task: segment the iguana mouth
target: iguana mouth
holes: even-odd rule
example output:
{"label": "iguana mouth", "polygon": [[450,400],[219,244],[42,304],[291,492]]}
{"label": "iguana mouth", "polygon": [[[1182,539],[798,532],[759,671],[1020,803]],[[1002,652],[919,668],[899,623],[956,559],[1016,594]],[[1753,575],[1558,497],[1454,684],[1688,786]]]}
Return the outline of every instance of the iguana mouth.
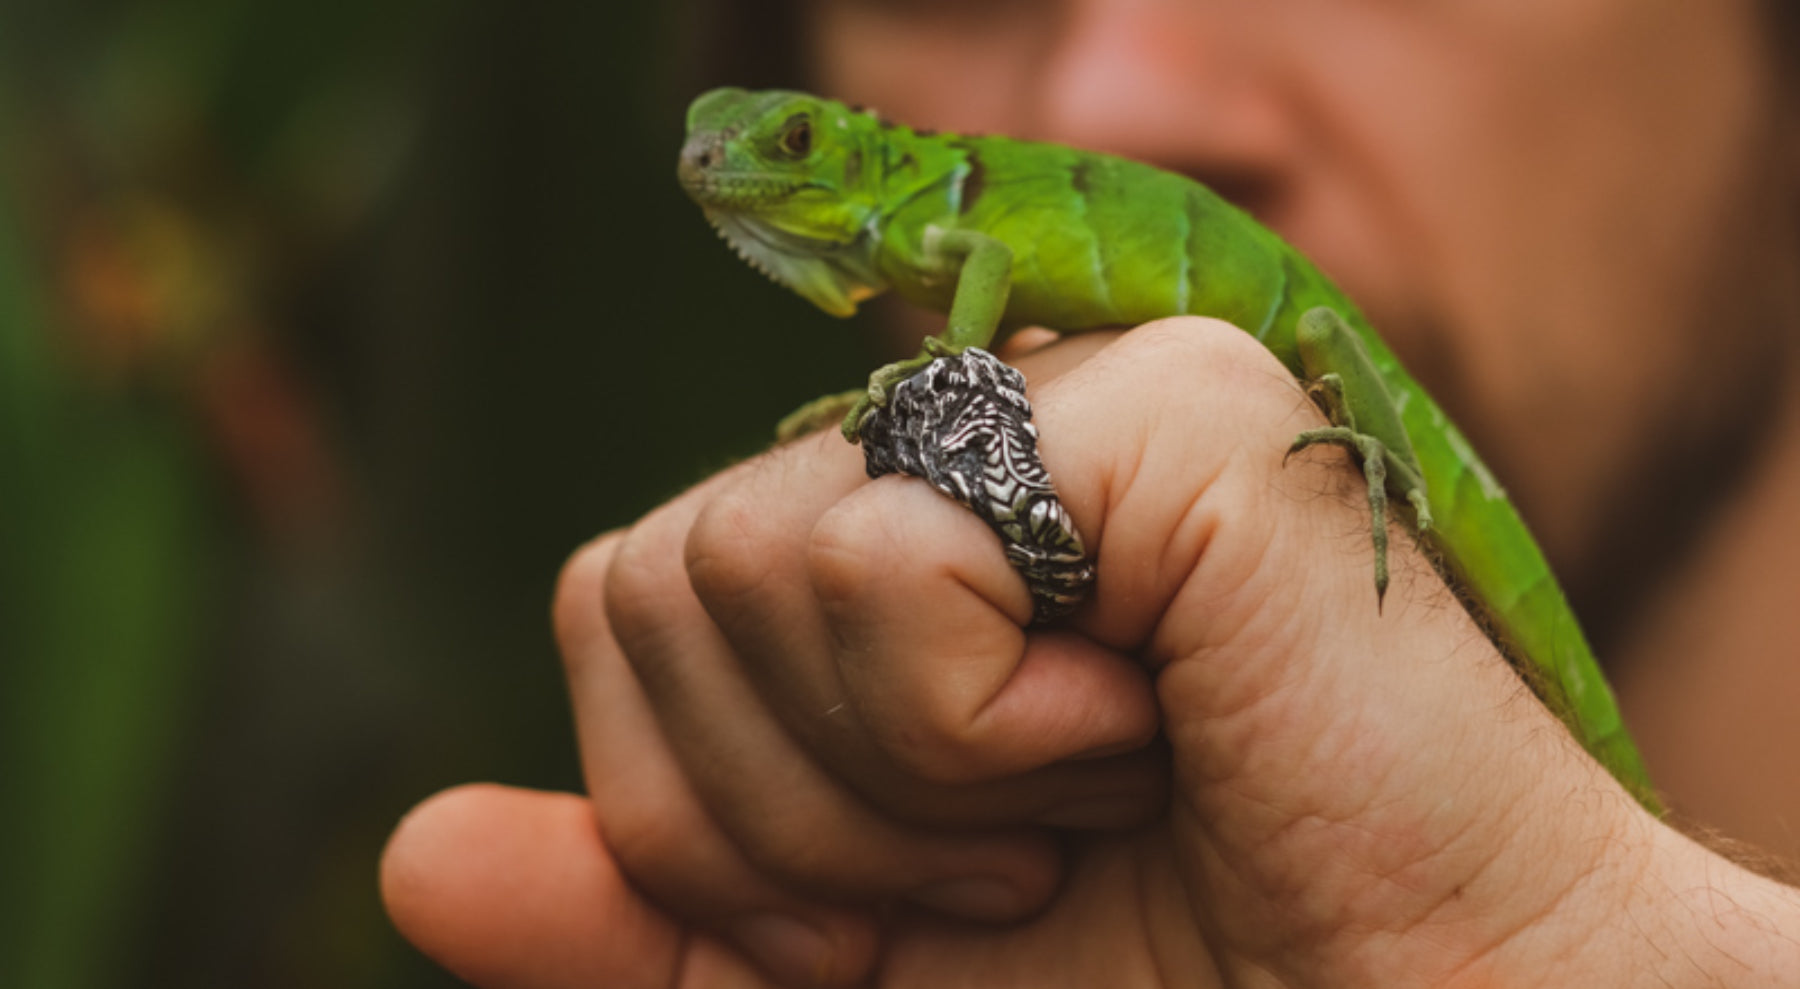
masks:
{"label": "iguana mouth", "polygon": [[678,160],[678,178],[690,197],[704,207],[740,207],[776,201],[791,195],[808,184],[791,176],[773,173],[725,171],[725,145],[733,135],[729,131],[694,135],[685,143]]}
{"label": "iguana mouth", "polygon": [[714,173],[689,174],[684,168],[681,178],[682,185],[691,197],[704,208],[743,208],[779,201],[798,191],[805,186],[789,178],[770,175],[746,174],[723,175]]}

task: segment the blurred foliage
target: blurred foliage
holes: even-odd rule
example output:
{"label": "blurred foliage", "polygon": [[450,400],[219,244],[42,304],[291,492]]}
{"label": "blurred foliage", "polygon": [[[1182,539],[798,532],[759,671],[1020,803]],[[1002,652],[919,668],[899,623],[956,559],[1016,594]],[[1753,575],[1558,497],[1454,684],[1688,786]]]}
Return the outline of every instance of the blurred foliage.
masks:
{"label": "blurred foliage", "polygon": [[406,947],[382,917],[374,883],[377,853],[399,815],[435,789],[473,778],[576,789],[580,778],[546,611],[558,565],[582,539],[631,519],[710,470],[758,449],[774,419],[806,397],[856,381],[874,359],[869,342],[762,282],[720,247],[672,181],[683,107],[699,79],[679,56],[720,6],[647,2],[576,6],[398,0],[11,0],[0,8],[0,747],[0,968],[4,985],[44,989],[132,986],[424,986],[456,984]]}

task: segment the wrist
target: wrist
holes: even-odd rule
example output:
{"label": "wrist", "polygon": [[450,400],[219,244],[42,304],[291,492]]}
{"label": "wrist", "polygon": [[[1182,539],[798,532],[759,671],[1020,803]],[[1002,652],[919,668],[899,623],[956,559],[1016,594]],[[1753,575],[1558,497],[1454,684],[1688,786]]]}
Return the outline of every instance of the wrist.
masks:
{"label": "wrist", "polygon": [[1570,878],[1535,918],[1461,972],[1454,986],[1534,986],[1656,985],[1677,989],[1751,989],[1792,985],[1795,973],[1800,973],[1800,891],[1749,871],[1652,817],[1622,795],[1574,816],[1589,818],[1589,826],[1568,828],[1558,839],[1566,853],[1585,845],[1592,851],[1586,867],[1576,861]]}
{"label": "wrist", "polygon": [[1800,891],[1755,873],[1661,823],[1645,820],[1645,868],[1598,928],[1593,943],[1595,973],[1616,973],[1615,983],[1668,985],[1674,989],[1728,986],[1737,989],[1792,986],[1800,967]]}

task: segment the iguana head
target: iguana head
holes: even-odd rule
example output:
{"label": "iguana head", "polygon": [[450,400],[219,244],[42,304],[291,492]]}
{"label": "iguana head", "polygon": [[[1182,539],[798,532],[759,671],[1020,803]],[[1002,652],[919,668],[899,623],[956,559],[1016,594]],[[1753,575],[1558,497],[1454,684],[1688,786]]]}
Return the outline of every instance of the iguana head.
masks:
{"label": "iguana head", "polygon": [[859,301],[886,288],[873,266],[875,194],[862,188],[862,141],[869,119],[844,105],[797,92],[724,89],[704,93],[691,106],[677,173],[683,186],[725,238],[752,265],[833,315],[850,316]]}

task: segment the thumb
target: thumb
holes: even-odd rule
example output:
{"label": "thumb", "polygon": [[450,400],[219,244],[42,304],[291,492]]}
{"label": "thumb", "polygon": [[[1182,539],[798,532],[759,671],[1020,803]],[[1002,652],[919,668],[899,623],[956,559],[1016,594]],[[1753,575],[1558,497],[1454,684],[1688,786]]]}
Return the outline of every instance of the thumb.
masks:
{"label": "thumb", "polygon": [[[1363,480],[1340,451],[1315,449],[1282,462],[1292,436],[1321,422],[1287,371],[1247,334],[1215,321],[1177,318],[1142,327],[1042,391],[1038,405],[1047,461],[1076,520],[1098,548],[1100,580],[1076,628],[1103,644],[1141,656],[1155,670],[1157,700],[1173,756],[1172,825],[1192,902],[1223,951],[1301,981],[1334,971],[1330,961],[1405,944],[1414,953],[1396,969],[1446,973],[1551,909],[1562,883],[1545,876],[1580,876],[1595,845],[1569,836],[1605,833],[1611,813],[1632,803],[1531,694],[1404,535],[1391,540],[1396,578],[1383,607],[1377,607]],[[1430,936],[1400,939],[1428,919]]]}
{"label": "thumb", "polygon": [[744,959],[720,943],[686,930],[648,902],[626,882],[599,837],[590,804],[583,797],[482,784],[461,786],[434,796],[410,812],[392,835],[381,862],[381,895],[393,923],[409,941],[458,976],[478,986],[513,989],[607,986],[670,989],[675,986],[772,986]]}

